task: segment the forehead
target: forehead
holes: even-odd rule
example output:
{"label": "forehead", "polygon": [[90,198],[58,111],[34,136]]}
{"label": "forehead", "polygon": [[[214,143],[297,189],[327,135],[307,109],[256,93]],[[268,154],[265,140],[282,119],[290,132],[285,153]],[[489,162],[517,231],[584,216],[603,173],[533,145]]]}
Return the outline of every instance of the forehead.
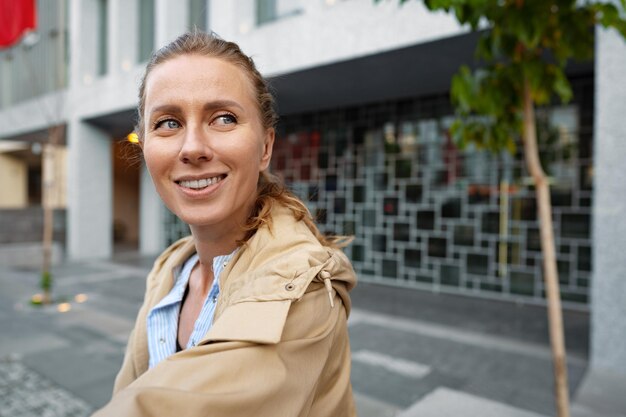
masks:
{"label": "forehead", "polygon": [[146,109],[155,101],[197,98],[207,100],[229,99],[239,101],[255,103],[252,84],[249,78],[241,68],[220,58],[208,57],[196,55],[182,55],[166,61],[153,68],[149,74],[146,81],[145,99]]}

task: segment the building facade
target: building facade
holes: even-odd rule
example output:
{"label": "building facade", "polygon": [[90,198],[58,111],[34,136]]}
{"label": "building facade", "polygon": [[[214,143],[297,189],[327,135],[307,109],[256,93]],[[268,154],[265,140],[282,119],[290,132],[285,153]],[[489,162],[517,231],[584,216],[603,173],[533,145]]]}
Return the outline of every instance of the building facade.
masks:
{"label": "building facade", "polygon": [[[309,205],[325,232],[355,235],[355,241],[347,251],[362,280],[429,290],[538,303],[544,303],[538,224],[533,190],[519,155],[490,155],[475,149],[457,149],[446,131],[454,115],[448,97],[450,78],[461,64],[472,64],[477,35],[469,33],[446,14],[428,12],[420,2],[375,2],[368,0],[241,0],[224,2],[189,0],[61,0],[39,1],[40,37],[0,53],[0,170],[12,176],[13,192],[0,191],[3,214],[41,204],[40,186],[46,170],[39,156],[51,126],[64,126],[62,170],[56,174],[61,190],[57,214],[64,233],[58,236],[69,259],[109,258],[116,247],[152,255],[188,230],[163,208],[144,167],[133,162],[124,137],[133,130],[138,87],[144,64],[152,51],[195,26],[237,42],[271,80],[281,116],[272,167]],[[588,310],[592,297],[613,300],[609,284],[624,287],[617,277],[625,265],[611,265],[623,256],[607,257],[623,239],[612,225],[619,210],[619,161],[626,161],[617,138],[625,136],[620,122],[626,93],[602,80],[616,79],[626,47],[613,34],[601,32],[597,36],[596,61],[569,66],[568,73],[575,92],[572,103],[547,107],[539,112],[540,134],[544,137],[543,162],[553,182],[552,194],[562,295],[567,307]]]}

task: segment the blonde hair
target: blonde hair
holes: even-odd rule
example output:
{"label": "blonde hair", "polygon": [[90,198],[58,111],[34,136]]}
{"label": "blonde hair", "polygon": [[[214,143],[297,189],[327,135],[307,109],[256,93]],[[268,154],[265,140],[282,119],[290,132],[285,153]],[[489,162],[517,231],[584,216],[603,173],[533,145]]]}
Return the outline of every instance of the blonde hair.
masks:
{"label": "blonde hair", "polygon": [[243,243],[252,237],[261,226],[271,227],[271,212],[273,207],[277,204],[290,209],[293,215],[297,221],[303,221],[321,244],[335,248],[341,248],[347,246],[353,239],[354,237],[338,235],[325,235],[320,232],[309,210],[302,200],[288,190],[282,181],[275,176],[266,171],[260,173],[257,189],[258,195],[252,210],[252,214],[243,227],[245,235],[240,243]]}
{"label": "blonde hair", "polygon": [[[267,82],[258,71],[252,59],[243,53],[237,44],[223,40],[213,33],[207,33],[196,30],[182,35],[169,44],[154,52],[146,67],[139,89],[138,121],[135,129],[140,141],[143,141],[145,123],[143,117],[145,106],[146,84],[147,79],[152,70],[159,65],[177,57],[187,55],[196,55],[222,59],[240,68],[251,82],[262,125],[266,129],[274,129],[279,119],[275,109],[275,102]],[[271,210],[276,205],[281,205],[291,210],[295,219],[305,223],[321,244],[331,247],[337,248],[346,246],[353,239],[343,236],[326,236],[320,232],[310,212],[306,206],[296,195],[289,191],[282,181],[270,173],[264,171],[260,173],[257,185],[257,196],[250,216],[243,226],[245,234],[240,244],[245,244],[256,232],[262,226],[271,227]]]}

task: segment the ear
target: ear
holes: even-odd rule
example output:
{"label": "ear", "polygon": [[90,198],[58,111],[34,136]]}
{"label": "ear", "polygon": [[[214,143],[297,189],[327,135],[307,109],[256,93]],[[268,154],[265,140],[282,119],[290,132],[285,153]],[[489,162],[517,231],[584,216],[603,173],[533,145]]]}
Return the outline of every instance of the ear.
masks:
{"label": "ear", "polygon": [[272,154],[275,137],[275,130],[272,128],[267,128],[264,139],[263,146],[260,163],[259,164],[259,171],[263,171],[263,170],[267,169],[270,163]]}

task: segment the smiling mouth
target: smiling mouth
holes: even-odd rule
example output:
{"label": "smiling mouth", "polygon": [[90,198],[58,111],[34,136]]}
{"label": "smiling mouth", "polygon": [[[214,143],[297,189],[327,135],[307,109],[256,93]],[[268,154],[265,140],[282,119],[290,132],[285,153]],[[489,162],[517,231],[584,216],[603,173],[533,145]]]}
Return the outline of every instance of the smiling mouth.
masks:
{"label": "smiling mouth", "polygon": [[186,180],[176,181],[177,184],[183,187],[198,190],[206,188],[209,186],[216,184],[226,178],[225,174],[217,176],[208,178],[193,180]]}

